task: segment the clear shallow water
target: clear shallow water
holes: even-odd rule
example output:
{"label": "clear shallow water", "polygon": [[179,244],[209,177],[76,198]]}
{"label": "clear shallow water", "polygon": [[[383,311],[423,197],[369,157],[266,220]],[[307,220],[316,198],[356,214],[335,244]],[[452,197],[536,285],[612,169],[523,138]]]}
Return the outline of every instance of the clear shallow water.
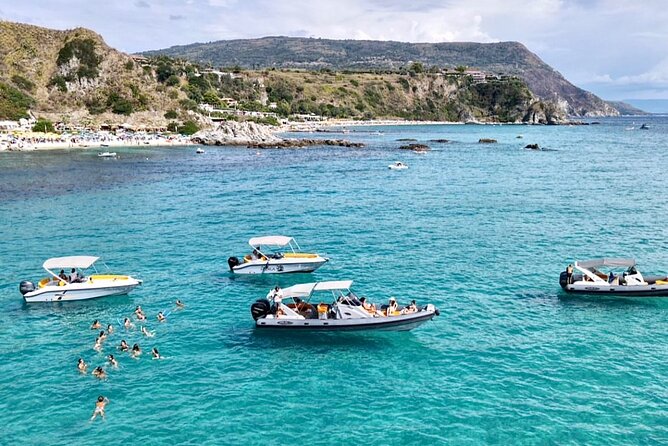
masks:
{"label": "clear shallow water", "polygon": [[[643,272],[665,272],[668,267],[665,190],[666,118],[651,118],[649,131],[628,130],[634,119],[604,120],[602,125],[575,127],[476,126],[429,126],[356,129],[343,137],[368,142],[365,149],[320,148],[289,150],[210,149],[196,157],[193,148],[119,150],[120,160],[99,160],[94,150],[32,153],[0,153],[0,305],[0,418],[5,426],[0,443],[100,444],[106,442],[216,444],[366,443],[371,444],[592,444],[665,443],[668,439],[668,330],[668,301],[619,300],[565,297],[559,292],[558,275],[569,261],[595,256],[636,256]],[[410,333],[306,335],[256,333],[248,305],[274,285],[343,278],[354,278],[358,292],[380,302],[390,296],[434,303],[443,311],[436,320]],[[130,296],[69,304],[24,305],[17,288],[20,280],[41,278],[41,264],[47,257],[75,254],[99,254],[115,271],[138,274],[146,283]],[[226,257],[245,253],[251,235],[292,234],[304,247],[326,253],[333,260],[314,275],[232,279],[227,273]],[[117,354],[121,366],[103,382],[76,373],[76,360],[83,356],[91,366],[104,365],[104,356],[92,350],[95,333],[88,328],[95,318],[117,325],[103,352]],[[118,322],[139,304],[148,312],[155,339],[119,331]],[[449,139],[451,143],[429,143],[434,150],[425,156],[396,151],[400,138]],[[141,344],[145,352],[137,361],[114,350],[122,338]],[[99,393],[110,397],[106,421],[88,422]],[[154,320],[157,311],[171,310],[177,297],[187,302],[185,311],[173,311],[163,325]],[[397,173],[386,168],[393,160],[405,161],[411,168]],[[167,359],[152,362],[148,351],[156,345]],[[521,148],[535,142],[554,151],[536,152]],[[498,145],[477,144],[481,137],[497,138]]]}

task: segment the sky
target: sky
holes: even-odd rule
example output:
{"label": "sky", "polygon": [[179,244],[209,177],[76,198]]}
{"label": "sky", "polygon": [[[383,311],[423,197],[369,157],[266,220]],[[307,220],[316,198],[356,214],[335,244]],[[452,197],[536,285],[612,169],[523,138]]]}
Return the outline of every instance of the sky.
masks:
{"label": "sky", "polygon": [[609,100],[638,99],[668,99],[668,2],[659,0],[309,0],[22,0],[0,2],[0,19],[65,30],[83,25],[101,34],[109,45],[126,52],[135,52],[197,42],[282,35],[289,36],[434,42],[468,41],[481,42],[520,41],[574,84]]}

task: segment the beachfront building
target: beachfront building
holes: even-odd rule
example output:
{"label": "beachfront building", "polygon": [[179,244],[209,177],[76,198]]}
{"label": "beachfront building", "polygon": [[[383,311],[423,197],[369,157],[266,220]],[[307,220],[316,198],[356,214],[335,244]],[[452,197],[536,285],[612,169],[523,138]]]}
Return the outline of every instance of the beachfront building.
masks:
{"label": "beachfront building", "polygon": [[0,121],[0,132],[9,132],[20,129],[20,123],[17,121],[6,120],[4,121]]}

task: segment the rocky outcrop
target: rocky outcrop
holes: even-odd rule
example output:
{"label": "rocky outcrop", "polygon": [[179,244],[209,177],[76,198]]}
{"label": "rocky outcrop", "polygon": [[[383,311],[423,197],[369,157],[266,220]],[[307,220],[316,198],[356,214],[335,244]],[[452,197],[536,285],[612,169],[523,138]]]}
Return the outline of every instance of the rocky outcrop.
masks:
{"label": "rocky outcrop", "polygon": [[245,146],[251,148],[276,148],[303,147],[320,145],[346,147],[364,147],[362,143],[353,142],[341,139],[305,139],[283,138],[276,135],[277,128],[248,121],[244,122],[236,122],[231,121],[220,124],[215,130],[200,131],[191,137],[194,143],[206,145],[229,146]]}
{"label": "rocky outcrop", "polygon": [[428,151],[432,149],[427,145],[418,143],[410,143],[412,144],[403,145],[399,147],[399,149],[403,150],[424,151]]}
{"label": "rocky outcrop", "polygon": [[483,144],[496,143],[497,143],[497,141],[496,139],[486,138],[480,138],[478,142]]}

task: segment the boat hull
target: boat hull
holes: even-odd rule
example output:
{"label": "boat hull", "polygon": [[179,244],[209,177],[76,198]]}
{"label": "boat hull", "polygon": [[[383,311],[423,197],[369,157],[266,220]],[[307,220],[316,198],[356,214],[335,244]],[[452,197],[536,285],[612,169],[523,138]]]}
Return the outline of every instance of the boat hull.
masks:
{"label": "boat hull", "polygon": [[668,285],[638,285],[628,286],[622,285],[614,286],[610,286],[594,284],[582,285],[572,284],[563,287],[564,291],[570,294],[604,295],[622,297],[664,297],[668,296]]}
{"label": "boat hull", "polygon": [[116,284],[92,286],[82,286],[76,287],[77,283],[70,286],[57,287],[59,286],[47,286],[25,294],[24,299],[27,303],[48,302],[60,302],[85,300],[103,297],[127,294],[142,283],[133,279],[127,283],[121,284]]}
{"label": "boat hull", "polygon": [[237,274],[276,274],[299,273],[309,273],[316,270],[326,263],[329,259],[321,258],[316,259],[298,259],[287,260],[283,259],[264,261],[253,261],[240,264],[234,267],[232,271]]}
{"label": "boat hull", "polygon": [[431,320],[437,315],[436,311],[422,310],[417,313],[387,317],[368,318],[360,319],[313,319],[261,318],[256,321],[256,327],[262,329],[273,329],[287,331],[293,330],[294,331],[409,331]]}

